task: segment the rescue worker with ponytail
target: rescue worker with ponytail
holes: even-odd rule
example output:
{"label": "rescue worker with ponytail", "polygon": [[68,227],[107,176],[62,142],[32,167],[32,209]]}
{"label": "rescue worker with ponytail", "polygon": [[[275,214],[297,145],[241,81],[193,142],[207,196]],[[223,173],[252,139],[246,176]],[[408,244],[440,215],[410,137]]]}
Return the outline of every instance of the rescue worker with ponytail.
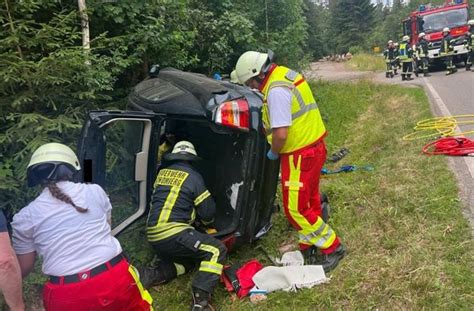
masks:
{"label": "rescue worker with ponytail", "polygon": [[211,303],[211,295],[220,278],[223,268],[223,264],[227,251],[225,245],[219,240],[206,233],[198,231],[192,225],[200,224],[196,227],[208,226],[213,222],[216,209],[215,203],[210,193],[205,186],[203,178],[197,170],[191,164],[199,160],[193,144],[188,141],[179,141],[174,147],[171,153],[166,154],[162,157],[169,165],[160,170],[155,181],[150,210],[147,221],[147,238],[161,260],[156,267],[143,268],[140,273],[144,278],[145,288],[166,283],[179,276],[194,269],[197,264],[198,270],[192,282],[192,296],[191,311],[204,311],[215,310]]}
{"label": "rescue worker with ponytail", "polygon": [[413,72],[413,49],[411,48],[409,36],[405,35],[402,39],[403,40],[399,45],[399,53],[400,59],[402,63],[402,71],[401,75],[402,77],[402,81],[409,80],[413,80],[411,76]]}
{"label": "rescue worker with ponytail", "polygon": [[336,267],[345,254],[345,248],[333,229],[323,221],[319,185],[321,170],[326,159],[327,152],[324,142],[326,131],[320,112],[309,85],[302,75],[292,69],[272,63],[273,52],[261,53],[254,51],[248,51],[241,55],[236,64],[237,77],[241,83],[262,92],[264,103],[262,110],[262,119],[270,146],[267,156],[270,160],[280,160],[284,211],[290,223],[299,232],[299,245],[304,254],[307,263],[322,265],[325,271],[330,271]]}
{"label": "rescue worker with ponytail", "polygon": [[394,45],[392,40],[388,40],[387,46],[383,53],[385,59],[386,65],[386,78],[393,78],[394,76],[394,64],[396,56],[395,49]]}
{"label": "rescue worker with ponytail", "polygon": [[453,62],[454,48],[452,44],[453,39],[451,35],[450,34],[450,30],[447,26],[443,30],[443,36],[440,49],[440,54],[445,57],[446,66],[447,72],[446,70],[446,75],[449,75],[454,73],[458,70],[457,69]]}
{"label": "rescue worker with ponytail", "polygon": [[111,234],[111,206],[108,196],[99,185],[76,182],[81,166],[75,153],[67,146],[57,143],[48,143],[38,148],[33,154],[27,168],[28,186],[42,186],[40,195],[16,214],[12,222],[13,236],[13,246],[18,258],[23,277],[27,276],[33,269],[37,256],[42,257],[42,271],[49,279],[43,287],[43,301],[46,311],[113,310],[151,310],[152,298],[142,286],[135,270],[129,263],[122,252],[121,244]]}
{"label": "rescue worker with ponytail", "polygon": [[468,55],[466,62],[466,70],[469,71],[471,70],[472,64],[474,61],[474,19],[468,21],[469,29],[469,30],[466,35],[466,42],[468,50],[469,50]]}

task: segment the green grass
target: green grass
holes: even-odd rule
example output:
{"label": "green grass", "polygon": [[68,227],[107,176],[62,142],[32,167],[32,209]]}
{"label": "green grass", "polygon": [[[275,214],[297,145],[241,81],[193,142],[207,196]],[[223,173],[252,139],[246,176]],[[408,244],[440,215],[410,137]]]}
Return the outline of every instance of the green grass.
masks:
{"label": "green grass", "polygon": [[[422,142],[405,142],[400,138],[410,131],[417,121],[431,116],[427,99],[422,89],[395,86],[377,85],[362,81],[355,83],[315,83],[313,88],[319,99],[321,109],[329,134],[326,140],[329,155],[344,146],[350,149],[350,153],[332,168],[348,164],[360,165],[371,164],[376,168],[373,172],[356,171],[322,179],[321,189],[329,195],[333,212],[329,223],[341,237],[348,249],[347,255],[334,272],[329,283],[293,293],[279,292],[271,293],[265,302],[253,305],[247,299],[235,300],[219,285],[215,291],[213,302],[221,310],[410,310],[472,310],[474,306],[473,244],[469,225],[462,215],[455,179],[444,157],[428,157],[421,154]],[[168,284],[151,290],[156,310],[186,310],[190,302],[191,275],[186,275]],[[274,216],[274,228],[259,242],[273,255],[279,255],[279,246],[291,244],[296,248],[296,235],[280,212]],[[146,242],[142,227],[138,225],[135,230],[129,230],[120,237],[123,246],[137,263],[150,261],[153,256]],[[228,263],[256,258],[265,264],[271,264],[252,245],[244,247],[229,256]]]}
{"label": "green grass", "polygon": [[386,66],[385,61],[383,57],[379,55],[362,53],[358,54],[355,54],[351,60],[346,63],[349,68],[355,69],[363,71],[385,71]]}

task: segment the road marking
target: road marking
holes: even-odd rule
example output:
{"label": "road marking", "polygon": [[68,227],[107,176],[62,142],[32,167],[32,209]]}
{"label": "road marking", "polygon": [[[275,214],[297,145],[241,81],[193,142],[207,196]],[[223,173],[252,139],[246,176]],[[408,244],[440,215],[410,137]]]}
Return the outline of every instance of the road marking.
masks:
{"label": "road marking", "polygon": [[[430,91],[435,103],[441,111],[442,115],[447,116],[452,116],[449,110],[444,102],[438,93],[433,86],[428,80],[425,76],[423,79],[429,91]],[[463,158],[468,168],[471,178],[474,178],[474,157],[472,157],[464,156]],[[455,131],[459,133],[461,132],[461,130],[458,125],[457,127],[456,125]]]}

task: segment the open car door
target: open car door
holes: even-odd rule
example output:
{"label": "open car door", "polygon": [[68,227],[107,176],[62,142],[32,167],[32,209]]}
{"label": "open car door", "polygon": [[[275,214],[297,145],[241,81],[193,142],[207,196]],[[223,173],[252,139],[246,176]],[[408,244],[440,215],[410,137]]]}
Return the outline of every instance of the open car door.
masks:
{"label": "open car door", "polygon": [[151,188],[156,166],[156,160],[150,157],[155,154],[157,146],[153,145],[155,135],[159,135],[160,125],[165,116],[151,112],[116,111],[91,111],[83,127],[78,147],[78,155],[83,171],[82,181],[98,184],[108,193],[113,208],[112,213],[112,234],[116,235],[136,220],[146,212],[148,204],[148,199]]}

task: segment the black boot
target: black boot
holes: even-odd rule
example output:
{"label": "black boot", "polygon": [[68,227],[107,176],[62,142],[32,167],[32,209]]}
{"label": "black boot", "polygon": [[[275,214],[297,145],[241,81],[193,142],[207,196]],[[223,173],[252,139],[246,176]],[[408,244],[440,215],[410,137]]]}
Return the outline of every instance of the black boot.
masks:
{"label": "black boot", "polygon": [[138,267],[137,269],[139,273],[140,280],[144,288],[146,289],[163,284],[165,284],[177,277],[177,271],[175,266],[173,263],[169,262],[160,261],[156,267]]}
{"label": "black boot", "polygon": [[322,265],[324,270],[326,273],[336,268],[340,260],[344,257],[346,249],[345,248],[341,243],[336,249],[336,250],[329,254],[322,254],[322,260],[320,264]]}
{"label": "black boot", "polygon": [[193,289],[193,301],[191,307],[191,311],[214,311],[215,309],[211,304],[211,295],[210,293],[200,289],[194,288]]}

